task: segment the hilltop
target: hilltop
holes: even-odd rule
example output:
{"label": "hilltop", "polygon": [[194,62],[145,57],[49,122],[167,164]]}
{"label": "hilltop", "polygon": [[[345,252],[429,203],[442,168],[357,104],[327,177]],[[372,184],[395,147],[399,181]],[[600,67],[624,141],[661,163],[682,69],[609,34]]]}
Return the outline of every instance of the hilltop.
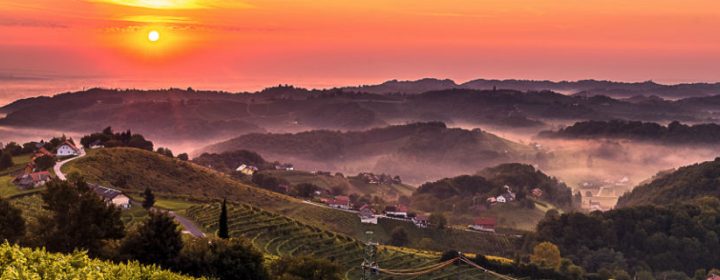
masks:
{"label": "hilltop", "polygon": [[622,208],[643,205],[668,205],[684,201],[688,201],[705,196],[712,196],[716,197],[720,196],[720,188],[718,188],[717,183],[720,178],[720,157],[714,160],[682,167],[673,172],[662,174],[658,176],[648,183],[636,187],[630,192],[625,194],[618,199],[617,208]]}
{"label": "hilltop", "polygon": [[[564,184],[529,165],[513,163],[483,169],[475,175],[465,175],[422,184],[412,195],[412,206],[418,209],[429,212],[442,212],[449,213],[450,221],[470,223],[477,217],[498,217],[500,227],[530,230],[544,217],[546,211],[550,209],[572,209],[573,205],[572,191]],[[502,195],[503,201],[497,201]]]}
{"label": "hilltop", "polygon": [[281,158],[285,161],[290,161],[306,170],[331,170],[346,173],[373,172],[397,174],[409,181],[421,181],[428,178],[436,178],[448,173],[455,174],[482,166],[503,162],[532,159],[535,154],[532,148],[515,143],[478,129],[468,130],[457,128],[449,128],[443,123],[433,122],[391,126],[363,131],[353,131],[345,132],[321,130],[289,134],[248,134],[207,147],[203,152],[220,152],[244,149],[256,151],[269,158]]}

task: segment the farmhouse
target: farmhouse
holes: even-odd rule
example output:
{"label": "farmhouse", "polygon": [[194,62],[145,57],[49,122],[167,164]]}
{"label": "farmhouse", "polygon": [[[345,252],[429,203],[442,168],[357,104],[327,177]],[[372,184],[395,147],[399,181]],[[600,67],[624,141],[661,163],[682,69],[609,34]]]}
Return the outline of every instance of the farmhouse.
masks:
{"label": "farmhouse", "polygon": [[348,210],[351,208],[350,201],[349,197],[345,196],[337,196],[333,199],[331,199],[327,201],[327,205],[330,207],[335,208]]}
{"label": "farmhouse", "polygon": [[278,170],[292,171],[294,170],[294,166],[292,164],[288,163],[283,163],[285,164],[279,164],[275,165],[275,169]]}
{"label": "farmhouse", "polygon": [[18,186],[25,189],[36,188],[41,186],[48,182],[51,178],[50,173],[46,171],[41,171],[43,172],[26,173],[15,178],[14,183]]}
{"label": "farmhouse", "polygon": [[419,214],[412,218],[413,223],[418,227],[422,228],[426,228],[429,224],[429,220],[427,216]]}
{"label": "farmhouse", "polygon": [[66,140],[66,141],[57,147],[56,154],[58,157],[69,156],[78,156],[80,153],[80,151],[71,140]]}
{"label": "farmhouse", "polygon": [[375,211],[369,206],[366,204],[359,209],[358,215],[361,221],[361,223],[372,224],[376,224],[378,223],[378,219],[376,215],[375,216]]}
{"label": "farmhouse", "polygon": [[256,172],[258,171],[258,168],[254,166],[243,164],[241,164],[236,170],[246,175],[251,176]]}
{"label": "farmhouse", "polygon": [[538,198],[542,197],[543,193],[543,191],[542,190],[538,188],[534,188],[532,191],[532,195],[537,198]]}
{"label": "farmhouse", "polygon": [[130,199],[120,191],[98,185],[90,185],[94,192],[102,198],[106,203],[114,205],[121,208],[130,208]]}
{"label": "farmhouse", "polygon": [[495,232],[496,223],[496,219],[494,218],[477,218],[474,222],[474,224],[468,226],[468,228],[480,231],[493,232]]}
{"label": "farmhouse", "polygon": [[408,207],[404,205],[400,204],[393,206],[388,206],[386,207],[384,212],[386,216],[400,218],[408,218]]}

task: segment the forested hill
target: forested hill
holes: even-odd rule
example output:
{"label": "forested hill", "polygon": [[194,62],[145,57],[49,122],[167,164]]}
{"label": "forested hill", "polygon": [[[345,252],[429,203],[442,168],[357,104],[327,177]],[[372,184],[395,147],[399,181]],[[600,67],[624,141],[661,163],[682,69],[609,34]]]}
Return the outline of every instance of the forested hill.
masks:
{"label": "forested hill", "polygon": [[538,134],[542,137],[556,138],[575,139],[616,138],[671,144],[716,144],[720,143],[720,125],[712,123],[705,124],[689,125],[682,124],[676,121],[664,126],[657,123],[635,121],[614,120],[610,121],[588,121],[578,122],[568,127],[563,128],[557,131],[545,131]]}
{"label": "forested hill", "polygon": [[680,168],[676,171],[669,174],[660,176],[649,183],[638,186],[629,193],[627,193],[619,198],[617,206],[620,208],[641,205],[666,205],[678,202],[691,200],[695,198],[706,196],[720,196],[720,187],[717,186],[720,181],[720,158],[716,158],[715,160],[696,164]]}
{"label": "forested hill", "polygon": [[409,181],[423,181],[429,178],[437,178],[449,173],[453,174],[505,162],[534,160],[538,153],[528,146],[512,142],[478,129],[472,130],[449,128],[444,123],[430,122],[385,127],[362,131],[343,132],[322,130],[290,134],[249,134],[207,147],[202,152],[218,152],[240,150],[242,149],[256,151],[271,160],[281,159],[296,163],[303,170],[329,170],[352,174],[365,171],[396,174]]}

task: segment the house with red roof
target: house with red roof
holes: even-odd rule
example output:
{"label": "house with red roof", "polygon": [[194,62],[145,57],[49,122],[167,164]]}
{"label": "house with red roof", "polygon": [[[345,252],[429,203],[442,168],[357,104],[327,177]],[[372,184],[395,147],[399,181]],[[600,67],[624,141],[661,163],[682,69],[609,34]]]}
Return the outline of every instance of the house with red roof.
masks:
{"label": "house with red roof", "polygon": [[80,155],[80,149],[76,146],[72,140],[72,139],[65,141],[57,147],[56,151],[56,155],[59,157],[76,156]]}
{"label": "house with red roof", "polygon": [[46,171],[40,171],[42,172],[26,173],[16,177],[13,181],[16,185],[22,188],[27,189],[36,188],[42,186],[49,181],[50,181],[51,177],[50,173]]}
{"label": "house with red roof", "polygon": [[467,227],[474,230],[490,232],[495,232],[496,224],[496,220],[495,218],[487,217],[482,217],[476,219],[473,224]]}
{"label": "house with red roof", "polygon": [[336,196],[336,197],[327,201],[327,205],[332,208],[335,208],[347,210],[351,209],[351,207],[350,200],[348,196]]}
{"label": "house with red roof", "polygon": [[396,204],[398,205],[391,206],[387,206],[384,211],[385,215],[389,217],[404,218],[408,218],[408,207],[402,204]]}

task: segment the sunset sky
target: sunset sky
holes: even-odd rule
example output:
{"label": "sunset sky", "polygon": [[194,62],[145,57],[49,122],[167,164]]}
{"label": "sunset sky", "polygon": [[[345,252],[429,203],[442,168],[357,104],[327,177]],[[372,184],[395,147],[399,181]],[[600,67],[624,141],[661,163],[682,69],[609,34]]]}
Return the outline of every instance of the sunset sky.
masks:
{"label": "sunset sky", "polygon": [[[450,0],[436,1],[414,0],[280,0],[258,1],[193,0],[0,0],[0,78],[3,82],[26,86],[36,81],[62,81],[68,86],[164,87],[169,86],[243,90],[252,90],[281,83],[312,87],[374,83],[390,79],[415,79],[425,77],[451,78],[461,82],[476,78],[505,78],[571,80],[588,78],[633,81],[653,80],[663,82],[720,81],[720,2],[716,0],[669,1],[665,0]],[[157,42],[148,41],[148,33],[154,29],[161,35]]]}

